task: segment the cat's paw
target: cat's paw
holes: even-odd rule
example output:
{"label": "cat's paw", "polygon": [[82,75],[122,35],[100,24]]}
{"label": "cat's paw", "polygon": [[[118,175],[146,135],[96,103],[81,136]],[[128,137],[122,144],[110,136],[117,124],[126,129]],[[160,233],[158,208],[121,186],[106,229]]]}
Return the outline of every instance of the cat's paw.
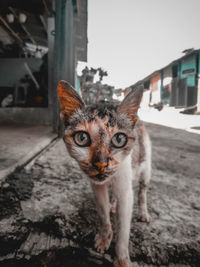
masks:
{"label": "cat's paw", "polygon": [[129,259],[125,259],[119,260],[121,259],[115,259],[113,265],[115,267],[132,267],[132,264],[130,260]]}
{"label": "cat's paw", "polygon": [[101,253],[104,253],[105,250],[108,250],[109,247],[113,237],[113,232],[111,227],[112,226],[107,224],[103,226],[102,227],[100,231],[95,237],[95,248],[97,248],[97,251]]}
{"label": "cat's paw", "polygon": [[143,222],[150,223],[152,220],[151,216],[147,213],[142,213],[144,214],[139,214],[138,219],[138,221]]}

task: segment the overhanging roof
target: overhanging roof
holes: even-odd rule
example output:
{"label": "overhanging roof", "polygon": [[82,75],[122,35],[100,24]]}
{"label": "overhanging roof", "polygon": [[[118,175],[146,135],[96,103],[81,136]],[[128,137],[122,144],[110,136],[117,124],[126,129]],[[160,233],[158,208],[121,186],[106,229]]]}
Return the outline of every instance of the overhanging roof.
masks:
{"label": "overhanging roof", "polygon": [[159,73],[163,70],[169,67],[170,66],[174,65],[175,63],[181,60],[182,60],[187,57],[197,53],[200,52],[200,49],[195,49],[197,50],[193,50],[188,53],[187,53],[183,56],[173,61],[164,67],[155,71],[149,75],[144,78],[145,79],[140,80],[134,84],[129,87],[134,88],[143,83],[147,81],[157,74],[158,73]]}

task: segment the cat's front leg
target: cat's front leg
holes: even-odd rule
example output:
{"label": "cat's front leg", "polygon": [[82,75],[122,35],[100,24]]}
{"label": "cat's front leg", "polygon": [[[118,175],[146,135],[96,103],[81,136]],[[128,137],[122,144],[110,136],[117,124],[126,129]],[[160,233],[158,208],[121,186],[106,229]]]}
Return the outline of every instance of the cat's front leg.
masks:
{"label": "cat's front leg", "polygon": [[106,184],[102,185],[92,184],[92,188],[94,193],[96,204],[98,214],[100,218],[100,227],[99,232],[95,237],[95,246],[100,253],[102,253],[109,248],[111,241],[112,241],[113,233],[110,220],[110,205],[109,198],[108,189]]}
{"label": "cat's front leg", "polygon": [[132,266],[129,255],[129,242],[130,230],[132,214],[133,200],[133,196],[132,181],[131,177],[125,175],[124,177],[118,177],[114,183],[114,192],[117,199],[116,229],[117,235],[117,239],[115,249],[116,254],[116,258],[114,262],[114,267],[130,267]]}

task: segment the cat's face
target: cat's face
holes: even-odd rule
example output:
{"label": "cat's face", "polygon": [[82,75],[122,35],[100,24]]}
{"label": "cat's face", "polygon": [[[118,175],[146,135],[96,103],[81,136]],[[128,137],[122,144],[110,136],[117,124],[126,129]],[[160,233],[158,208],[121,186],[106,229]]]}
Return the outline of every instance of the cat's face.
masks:
{"label": "cat's face", "polygon": [[97,106],[92,112],[90,108],[86,108],[75,113],[72,116],[70,120],[71,124],[65,130],[64,140],[71,156],[76,159],[83,171],[94,181],[102,183],[114,174],[122,161],[129,153],[132,147],[132,143],[134,139],[132,128],[131,121],[121,114],[118,114],[115,110],[110,107],[106,107],[101,115]]}
{"label": "cat's face", "polygon": [[[126,108],[124,107],[123,103],[126,99],[118,107],[110,105],[97,105],[89,107],[86,107],[81,99],[74,89],[65,82],[61,81],[58,87],[58,92],[62,113],[62,117],[66,126],[64,137],[64,141],[71,156],[76,159],[82,169],[94,183],[104,183],[116,172],[120,164],[131,151],[135,139],[133,130],[137,117],[135,110],[138,109],[139,103],[137,106],[131,97],[131,103],[132,111],[130,108],[127,101],[125,104]],[[128,106],[129,106],[129,110],[125,110]],[[141,98],[137,100],[140,102]]]}

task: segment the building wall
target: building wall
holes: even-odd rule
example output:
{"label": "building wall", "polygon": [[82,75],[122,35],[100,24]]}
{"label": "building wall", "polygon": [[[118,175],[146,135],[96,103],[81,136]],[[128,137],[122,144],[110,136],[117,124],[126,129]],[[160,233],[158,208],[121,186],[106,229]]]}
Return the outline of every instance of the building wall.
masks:
{"label": "building wall", "polygon": [[[48,24],[48,43],[51,53],[48,58],[49,60],[49,75],[48,80],[50,85],[48,89],[49,95],[49,109],[41,109],[41,112],[35,108],[31,109],[27,108],[27,109],[20,108],[14,109],[1,108],[0,118],[6,119],[23,120],[29,120],[37,118],[39,123],[51,123],[55,132],[62,128],[59,118],[60,111],[57,96],[57,84],[62,79],[66,80],[74,86],[77,86],[76,73],[77,49],[79,58],[83,60],[87,60],[87,0],[79,1],[67,0],[56,0],[54,2],[56,10],[55,15],[55,26],[54,21],[51,17],[51,25],[49,19]],[[24,59],[18,58],[16,59],[1,59],[0,64],[0,86],[14,86],[19,80],[22,77],[27,73],[24,67],[24,61],[26,60],[29,66],[33,72],[39,70],[42,61],[37,59]],[[80,17],[77,16],[80,26],[79,31],[75,32],[74,21],[75,7],[82,2]],[[81,39],[78,46],[76,50],[75,34]],[[80,38],[84,35],[84,41]],[[12,61],[12,63],[8,61]]]}
{"label": "building wall", "polygon": [[197,112],[200,113],[200,50],[198,53],[198,73],[197,78],[198,76],[197,81]]}
{"label": "building wall", "polygon": [[170,102],[171,85],[172,79],[172,67],[171,65],[166,68],[162,70],[162,77],[163,81],[162,82],[161,95],[162,103],[167,104],[171,103]]}
{"label": "building wall", "polygon": [[169,85],[171,83],[172,77],[172,67],[170,64],[170,66],[164,69],[163,70],[163,86]]}
{"label": "building wall", "polygon": [[87,43],[88,45],[87,36],[87,30],[88,16],[87,12],[88,6],[87,0],[80,0],[82,1],[77,1],[78,7],[78,13],[77,11],[74,15],[75,35],[75,42],[76,46],[77,60],[87,62]]}
{"label": "building wall", "polygon": [[150,89],[151,95],[150,104],[153,104],[161,102],[161,77],[160,73],[155,74],[151,79],[150,84]]}
{"label": "building wall", "polygon": [[[49,125],[51,124],[51,120],[50,111],[48,108],[25,108],[13,107],[11,108],[1,108],[0,111],[0,121],[19,121],[24,123],[33,124]],[[9,113],[9,117],[8,115]]]}
{"label": "building wall", "polygon": [[33,72],[39,71],[42,63],[42,59],[32,58],[1,58],[0,61],[0,87],[6,86],[7,87],[11,87],[18,83],[21,78],[28,74],[27,70],[24,65],[25,61]]}
{"label": "building wall", "polygon": [[196,81],[195,81],[197,69],[196,66],[196,54],[193,55],[188,57],[187,57],[181,60],[181,69],[180,78],[182,79],[186,78],[187,80],[187,85],[190,86],[194,86],[196,85]]}

